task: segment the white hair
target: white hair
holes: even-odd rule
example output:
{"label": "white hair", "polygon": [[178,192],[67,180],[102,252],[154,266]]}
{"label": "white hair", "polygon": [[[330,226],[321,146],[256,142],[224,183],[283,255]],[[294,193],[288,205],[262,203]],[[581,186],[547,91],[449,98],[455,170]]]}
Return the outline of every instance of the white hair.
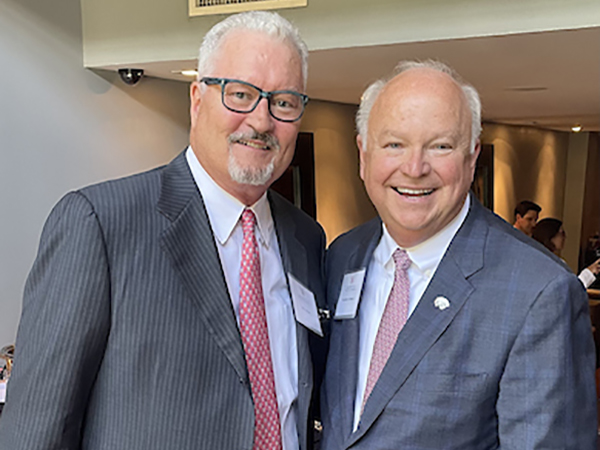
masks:
{"label": "white hair", "polygon": [[476,89],[471,85],[465,82],[455,71],[445,64],[441,62],[433,60],[417,61],[409,60],[398,63],[392,75],[374,82],[365,90],[361,98],[361,102],[356,117],[356,123],[358,134],[362,137],[363,143],[363,150],[366,150],[366,144],[368,132],[368,123],[371,110],[379,95],[385,86],[394,78],[398,75],[411,69],[422,68],[431,69],[448,75],[460,86],[469,106],[471,113],[471,133],[470,152],[473,153],[482,129],[481,124],[481,103],[479,95]]}
{"label": "white hair", "polygon": [[235,31],[247,30],[260,32],[288,43],[296,50],[301,60],[303,82],[306,89],[308,73],[308,49],[297,28],[277,13],[261,11],[251,11],[230,16],[213,26],[205,36],[199,49],[198,66],[198,80],[205,76],[209,75],[221,45],[229,34]]}

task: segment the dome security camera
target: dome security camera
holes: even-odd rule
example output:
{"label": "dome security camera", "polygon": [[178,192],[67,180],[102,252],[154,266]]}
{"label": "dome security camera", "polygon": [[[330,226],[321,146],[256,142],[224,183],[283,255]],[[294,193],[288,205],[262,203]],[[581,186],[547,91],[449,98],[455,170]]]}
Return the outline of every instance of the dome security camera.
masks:
{"label": "dome security camera", "polygon": [[141,69],[123,68],[118,70],[118,72],[123,82],[128,85],[133,86],[139,83],[144,74],[144,70]]}

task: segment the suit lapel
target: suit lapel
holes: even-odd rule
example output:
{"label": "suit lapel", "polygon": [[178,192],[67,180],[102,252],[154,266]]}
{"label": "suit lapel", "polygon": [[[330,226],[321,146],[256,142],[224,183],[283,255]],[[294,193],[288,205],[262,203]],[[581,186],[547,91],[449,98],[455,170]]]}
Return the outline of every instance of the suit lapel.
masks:
{"label": "suit lapel", "polygon": [[269,190],[268,197],[276,232],[284,270],[286,274],[291,273],[300,281],[308,287],[308,263],[305,246],[298,235],[299,231],[295,222],[290,214],[286,214],[284,210],[285,206],[280,199]]}
{"label": "suit lapel", "polygon": [[[432,346],[451,323],[474,290],[468,278],[483,267],[483,252],[487,235],[487,227],[481,225],[481,207],[476,200],[471,199],[471,209],[464,223],[457,233],[443,258],[434,276],[419,302],[415,310],[400,333],[392,354],[371,394],[364,411],[359,429],[350,438],[346,445],[351,445],[364,435]],[[440,296],[446,298],[451,306],[441,311],[434,305],[435,299]]]}
{"label": "suit lapel", "polygon": [[[286,214],[284,210],[286,207],[276,195],[269,191],[268,196],[278,242],[281,258],[291,300],[288,275],[290,273],[305,286],[309,287],[308,262],[305,248],[298,235],[297,225],[290,214]],[[312,391],[312,380],[313,376],[310,351],[308,344],[308,335],[310,331],[296,321],[296,338],[298,358],[298,408],[297,427],[301,449],[305,448],[305,443],[307,439],[308,410]]]}
{"label": "suit lapel", "polygon": [[158,204],[158,209],[170,222],[161,235],[161,245],[189,293],[190,297],[197,307],[206,326],[211,332],[217,344],[224,353],[242,380],[248,381],[247,370],[240,336],[213,235],[202,198],[193,179],[183,152],[164,169],[162,177],[161,194]]}
{"label": "suit lapel", "polygon": [[[357,314],[353,319],[339,320],[335,325],[341,328],[341,336],[338,356],[340,360],[339,369],[336,379],[344,381],[338,383],[338,390],[339,402],[334,402],[341,405],[341,410],[343,429],[343,439],[347,439],[352,434],[354,418],[354,407],[358,377],[358,369],[360,334],[359,313],[360,303],[357,308]],[[337,288],[335,292],[329,292],[333,297],[330,301],[337,302],[339,296],[344,275],[363,269],[368,269],[373,253],[381,237],[382,229],[380,219],[375,219],[366,224],[357,237],[357,245],[348,257],[342,273],[339,274],[335,284]],[[331,267],[330,272],[339,269]],[[339,260],[333,263],[338,264]]]}

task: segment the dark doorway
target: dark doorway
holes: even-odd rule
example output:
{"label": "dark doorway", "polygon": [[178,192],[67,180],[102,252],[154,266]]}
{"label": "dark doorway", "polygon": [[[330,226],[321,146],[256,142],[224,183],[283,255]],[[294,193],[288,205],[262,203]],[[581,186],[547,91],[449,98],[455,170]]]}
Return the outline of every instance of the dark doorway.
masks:
{"label": "dark doorway", "polygon": [[494,149],[492,144],[481,144],[481,150],[478,158],[473,182],[471,188],[473,192],[478,199],[484,206],[492,211],[494,206],[493,202],[494,172]]}
{"label": "dark doorway", "polygon": [[272,189],[276,191],[305,212],[312,217],[316,219],[316,205],[314,171],[314,156],[313,133],[300,132],[297,138],[295,155],[289,167],[277,181],[272,185]]}

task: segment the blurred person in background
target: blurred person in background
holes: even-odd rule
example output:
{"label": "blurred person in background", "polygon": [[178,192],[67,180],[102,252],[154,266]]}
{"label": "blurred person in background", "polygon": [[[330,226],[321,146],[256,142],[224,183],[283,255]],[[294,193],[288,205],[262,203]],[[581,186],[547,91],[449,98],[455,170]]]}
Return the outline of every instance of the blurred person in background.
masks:
{"label": "blurred person in background", "polygon": [[[566,234],[561,220],[554,218],[546,218],[539,221],[533,229],[532,237],[543,245],[549,250],[560,257],[566,241]],[[583,270],[578,276],[579,280],[582,282],[586,289],[592,285],[600,272],[600,257]]]}
{"label": "blurred person in background", "polygon": [[524,233],[528,236],[532,236],[532,231],[538,219],[541,208],[540,206],[533,202],[528,200],[523,200],[516,206],[514,211],[515,217],[514,227]]}

